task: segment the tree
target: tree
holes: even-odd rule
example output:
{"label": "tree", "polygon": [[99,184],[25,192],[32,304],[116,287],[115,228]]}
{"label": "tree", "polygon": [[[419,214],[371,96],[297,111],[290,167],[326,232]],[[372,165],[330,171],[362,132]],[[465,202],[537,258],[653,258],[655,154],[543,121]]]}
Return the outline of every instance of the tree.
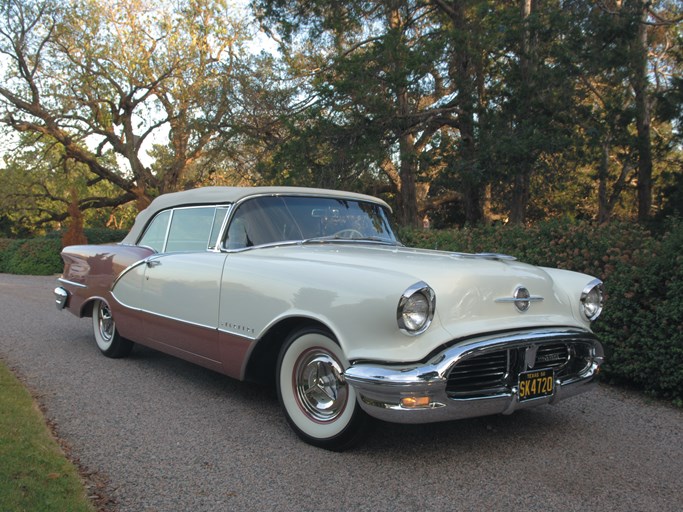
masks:
{"label": "tree", "polygon": [[[151,7],[139,0],[106,1],[102,0],[76,0],[66,3],[49,0],[3,0],[0,22],[0,50],[8,62],[4,84],[0,88],[0,122],[19,133],[31,134],[61,146],[65,159],[85,165],[91,176],[89,183],[107,182],[115,186],[116,198],[81,200],[79,208],[96,207],[113,202],[122,204],[135,198],[143,208],[155,195],[191,186],[198,175],[191,172],[220,134],[225,135],[226,119],[235,114],[230,105],[231,83],[248,33],[244,21],[232,14],[226,0],[188,0]],[[154,143],[165,147],[163,167],[148,163],[145,155]]]}
{"label": "tree", "polygon": [[572,24],[571,35],[568,39],[572,61],[567,63],[579,78],[577,85],[578,94],[573,110],[576,124],[585,128],[573,138],[578,143],[581,139],[597,178],[598,220],[603,223],[609,220],[619,204],[624,204],[627,213],[632,210],[642,222],[653,214],[653,193],[665,185],[658,177],[674,149],[671,120],[675,118],[675,112],[664,113],[659,105],[675,87],[676,64],[674,57],[677,46],[676,26],[681,20],[674,3],[660,2],[656,12],[652,3],[638,0],[620,1],[616,0],[591,5],[576,1],[571,4]]}
{"label": "tree", "polygon": [[[430,17],[435,8],[419,1],[359,2],[353,0],[335,3],[333,7],[325,1],[287,2],[283,0],[265,0],[255,2],[260,21],[282,36],[282,51],[290,63],[293,76],[309,76],[308,109],[301,114],[303,127],[323,126],[324,131],[302,128],[295,140],[310,147],[312,132],[331,136],[319,141],[330,150],[316,153],[332,155],[334,162],[340,154],[351,169],[364,166],[387,182],[396,200],[400,223],[418,226],[421,207],[425,202],[432,178],[428,164],[436,159],[428,154],[438,149],[437,133],[445,127],[456,127],[457,103],[451,96],[453,89],[447,66],[443,66],[444,48],[443,34],[435,30]],[[291,154],[310,154],[310,150]]]}
{"label": "tree", "polygon": [[[119,205],[118,195],[112,184],[102,180],[92,180],[92,176],[85,165],[66,158],[63,147],[55,142],[49,143],[49,137],[26,133],[21,136],[4,158],[4,167],[0,172],[0,216],[10,220],[15,233],[41,232],[60,227],[70,216],[78,221],[82,216],[81,211],[87,211],[89,221],[95,221],[96,213],[106,215],[105,219],[109,220]],[[129,217],[120,207],[118,216]],[[79,208],[77,213],[73,207]]]}

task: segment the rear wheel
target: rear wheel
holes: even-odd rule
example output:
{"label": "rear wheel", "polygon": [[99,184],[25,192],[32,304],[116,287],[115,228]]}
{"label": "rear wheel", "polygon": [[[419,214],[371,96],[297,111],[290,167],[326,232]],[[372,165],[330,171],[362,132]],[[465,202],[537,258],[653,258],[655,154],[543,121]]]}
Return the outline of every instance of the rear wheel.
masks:
{"label": "rear wheel", "polygon": [[118,334],[114,320],[109,306],[103,301],[97,299],[93,306],[93,312],[92,316],[94,336],[98,347],[105,356],[112,358],[121,358],[129,355],[133,347],[133,342],[122,337]]}
{"label": "rear wheel", "polygon": [[369,418],[357,403],[356,392],[344,379],[343,372],[349,365],[340,347],[329,332],[315,328],[307,328],[293,333],[286,341],[280,353],[277,368],[277,389],[280,402],[290,425],[300,438],[312,445],[335,451],[342,451],[357,443],[363,436],[369,424]]}

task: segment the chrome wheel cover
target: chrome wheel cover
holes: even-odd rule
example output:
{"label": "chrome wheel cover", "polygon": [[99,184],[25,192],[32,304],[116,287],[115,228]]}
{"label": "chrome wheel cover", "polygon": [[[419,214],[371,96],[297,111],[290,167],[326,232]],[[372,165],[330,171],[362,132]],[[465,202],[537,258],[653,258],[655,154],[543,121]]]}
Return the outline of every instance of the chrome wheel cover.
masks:
{"label": "chrome wheel cover", "polygon": [[304,414],[314,421],[322,423],[333,421],[344,411],[348,398],[348,386],[342,375],[343,370],[339,362],[328,352],[320,348],[314,348],[301,354],[295,366],[293,376],[293,383],[298,404]]}
{"label": "chrome wheel cover", "polygon": [[115,331],[115,324],[109,308],[105,303],[101,302],[98,309],[98,324],[100,336],[105,343],[110,343],[113,339]]}

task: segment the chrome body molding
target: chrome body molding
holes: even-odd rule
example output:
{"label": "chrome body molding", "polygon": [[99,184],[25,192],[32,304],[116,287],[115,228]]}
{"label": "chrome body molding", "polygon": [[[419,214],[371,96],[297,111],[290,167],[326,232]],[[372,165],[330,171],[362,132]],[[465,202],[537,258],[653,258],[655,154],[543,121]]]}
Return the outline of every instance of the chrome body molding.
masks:
{"label": "chrome body molding", "polygon": [[498,298],[493,302],[500,303],[515,303],[536,302],[542,302],[545,298],[541,296],[530,296],[528,297],[508,297]]}
{"label": "chrome body molding", "polygon": [[[346,381],[356,389],[361,407],[370,415],[385,421],[400,423],[425,423],[461,419],[496,414],[510,414],[515,410],[558,401],[587,390],[594,384],[604,357],[603,347],[591,332],[574,328],[541,328],[477,337],[463,340],[439,352],[423,363],[399,365],[364,362],[355,363],[343,373]],[[559,343],[580,343],[590,346],[590,359],[580,373],[562,378],[556,377],[553,395],[520,402],[516,376],[511,376],[512,385],[505,389],[470,397],[446,391],[449,373],[460,362],[468,358],[503,350],[528,349],[535,354],[538,348]],[[401,402],[404,398],[429,396],[429,404],[421,407],[404,407]]]}
{"label": "chrome body molding", "polygon": [[118,282],[129,272],[133,269],[143,264],[147,263],[158,255],[154,254],[141,260],[135,262],[128,266],[115,277],[110,287],[110,291],[114,289]]}
{"label": "chrome body molding", "polygon": [[87,285],[80,283],[72,281],[62,278],[58,278],[58,282],[79,288],[87,288]]}
{"label": "chrome body molding", "polygon": [[499,261],[515,261],[518,259],[516,257],[509,255],[497,253],[470,253],[454,252],[450,255],[458,258],[475,259],[485,259]]}
{"label": "chrome body molding", "polygon": [[137,307],[128,305],[121,301],[112,293],[113,299],[121,306],[132,311],[146,314],[156,318],[170,321],[170,323],[177,323],[208,330],[219,331],[217,327],[187,320],[173,316],[167,315]]}

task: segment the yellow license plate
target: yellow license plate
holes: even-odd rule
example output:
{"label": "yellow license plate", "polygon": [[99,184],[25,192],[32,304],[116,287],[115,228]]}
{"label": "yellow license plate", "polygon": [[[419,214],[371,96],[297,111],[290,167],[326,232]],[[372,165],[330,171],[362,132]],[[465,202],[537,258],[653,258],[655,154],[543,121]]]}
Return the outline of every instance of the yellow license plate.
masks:
{"label": "yellow license plate", "polygon": [[532,371],[519,373],[519,400],[523,401],[552,395],[554,388],[554,372],[551,370],[536,370]]}

